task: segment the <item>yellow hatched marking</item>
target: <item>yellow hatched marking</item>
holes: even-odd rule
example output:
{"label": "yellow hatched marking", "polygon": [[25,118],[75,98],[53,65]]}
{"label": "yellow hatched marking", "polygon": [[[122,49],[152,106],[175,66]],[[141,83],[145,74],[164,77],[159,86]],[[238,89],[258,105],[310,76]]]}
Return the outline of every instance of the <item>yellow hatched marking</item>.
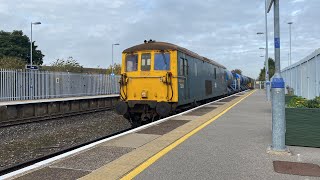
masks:
{"label": "yellow hatched marking", "polygon": [[226,109],[219,114],[214,117],[201,125],[182,137],[176,141],[159,152],[153,156],[137,167],[129,173],[120,179],[123,180],[129,180],[134,178],[135,177],[151,165],[163,156],[169,152],[177,146],[202,129],[220,117],[231,109],[238,104],[243,100],[255,92],[257,90],[254,90]]}

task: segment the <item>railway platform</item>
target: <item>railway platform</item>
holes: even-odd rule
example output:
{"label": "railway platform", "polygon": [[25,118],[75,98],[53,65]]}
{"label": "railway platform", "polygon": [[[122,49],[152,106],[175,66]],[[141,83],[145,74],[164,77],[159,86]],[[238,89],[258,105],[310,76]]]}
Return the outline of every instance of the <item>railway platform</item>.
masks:
{"label": "railway platform", "polygon": [[80,150],[62,158],[57,158],[49,163],[40,165],[36,168],[11,177],[11,179],[117,179],[247,179],[319,179],[320,149],[314,148],[288,146],[292,155],[272,155],[267,153],[267,148],[271,143],[271,105],[265,101],[265,95],[262,89],[243,93],[201,106],[197,109],[175,116],[151,126],[145,126],[108,141],[101,141],[90,147]]}
{"label": "railway platform", "polygon": [[43,118],[49,118],[55,116],[62,116],[72,114],[96,111],[111,108],[116,104],[119,98],[119,94],[112,94],[108,95],[85,96],[75,97],[55,98],[45,99],[23,100],[16,101],[12,101],[0,102],[0,126],[10,125],[16,123],[31,121],[30,119]]}

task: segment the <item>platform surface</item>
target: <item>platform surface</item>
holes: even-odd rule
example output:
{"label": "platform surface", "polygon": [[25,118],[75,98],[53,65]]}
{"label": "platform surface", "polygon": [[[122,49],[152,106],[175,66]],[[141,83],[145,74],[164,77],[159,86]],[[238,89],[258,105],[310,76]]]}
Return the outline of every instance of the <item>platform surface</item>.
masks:
{"label": "platform surface", "polygon": [[42,99],[26,100],[8,101],[0,102],[0,106],[18,105],[23,104],[41,103],[55,102],[62,101],[78,100],[87,99],[105,98],[112,97],[119,97],[119,94],[112,94],[108,95],[104,95],[88,96],[77,96],[73,97],[57,98]]}
{"label": "platform surface", "polygon": [[273,161],[276,160],[320,164],[320,149],[315,148],[297,147],[289,146],[293,156],[287,156],[271,155],[266,153],[267,148],[271,143],[271,105],[265,101],[265,95],[263,90],[256,92],[244,100],[218,119],[191,137],[168,153],[139,174],[135,179],[161,179],[165,180],[172,179],[266,179],[320,179],[320,177],[313,177],[282,174],[276,173],[273,168]]}
{"label": "platform surface", "polygon": [[266,153],[268,147],[271,143],[271,104],[266,102],[264,91],[257,91],[244,93],[215,102],[190,112],[172,118],[158,124],[97,145],[93,147],[34,170],[15,176],[18,179],[56,179],[58,175],[64,179],[80,179],[84,180],[99,179],[119,179],[123,178],[146,179],[184,179],[295,179],[303,180],[320,179],[315,177],[281,174],[274,171],[273,161],[284,161],[320,164],[320,149],[301,147],[289,147],[293,155],[289,156],[270,155]]}

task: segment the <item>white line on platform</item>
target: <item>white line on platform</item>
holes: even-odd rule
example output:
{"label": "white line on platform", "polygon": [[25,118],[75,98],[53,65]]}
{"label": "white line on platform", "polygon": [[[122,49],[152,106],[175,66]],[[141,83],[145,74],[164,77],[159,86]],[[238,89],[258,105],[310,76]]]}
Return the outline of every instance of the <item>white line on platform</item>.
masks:
{"label": "white line on platform", "polygon": [[[238,94],[242,92],[237,93],[214,101],[213,101],[194,108],[166,118],[150,123],[147,124],[133,129],[114,136],[94,142],[90,144],[81,147],[62,154],[56,156],[39,162],[29,166],[12,172],[4,175],[0,176],[0,180],[10,178],[26,172],[40,167],[46,165],[55,161],[69,156],[79,152],[82,151],[86,150],[93,147],[97,145],[111,140],[128,134],[133,133],[135,132],[149,127],[163,122],[168,120],[174,117],[182,115],[210,104],[226,98],[231,97]],[[249,90],[245,90],[247,91],[243,91],[246,92]]]}

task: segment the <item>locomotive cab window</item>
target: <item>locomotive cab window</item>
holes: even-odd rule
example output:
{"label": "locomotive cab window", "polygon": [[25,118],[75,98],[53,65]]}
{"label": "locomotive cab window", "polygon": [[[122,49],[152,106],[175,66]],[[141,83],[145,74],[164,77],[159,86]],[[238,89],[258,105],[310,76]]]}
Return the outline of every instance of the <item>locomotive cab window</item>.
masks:
{"label": "locomotive cab window", "polygon": [[188,60],[186,59],[184,59],[184,75],[188,75]]}
{"label": "locomotive cab window", "polygon": [[141,57],[141,71],[150,71],[151,67],[151,54],[149,53],[145,53],[147,54],[142,54]]}
{"label": "locomotive cab window", "polygon": [[180,67],[179,71],[179,75],[185,76],[188,75],[188,60],[183,58],[180,58],[180,60],[179,65],[180,63],[179,67],[180,65],[179,69]]}
{"label": "locomotive cab window", "polygon": [[179,64],[179,75],[183,76],[184,74],[184,59],[180,57]]}
{"label": "locomotive cab window", "polygon": [[128,54],[130,55],[126,55],[126,71],[129,72],[133,71],[137,71],[138,63],[138,55],[136,54]]}
{"label": "locomotive cab window", "polygon": [[154,70],[170,70],[170,54],[168,53],[156,53],[154,59]]}

